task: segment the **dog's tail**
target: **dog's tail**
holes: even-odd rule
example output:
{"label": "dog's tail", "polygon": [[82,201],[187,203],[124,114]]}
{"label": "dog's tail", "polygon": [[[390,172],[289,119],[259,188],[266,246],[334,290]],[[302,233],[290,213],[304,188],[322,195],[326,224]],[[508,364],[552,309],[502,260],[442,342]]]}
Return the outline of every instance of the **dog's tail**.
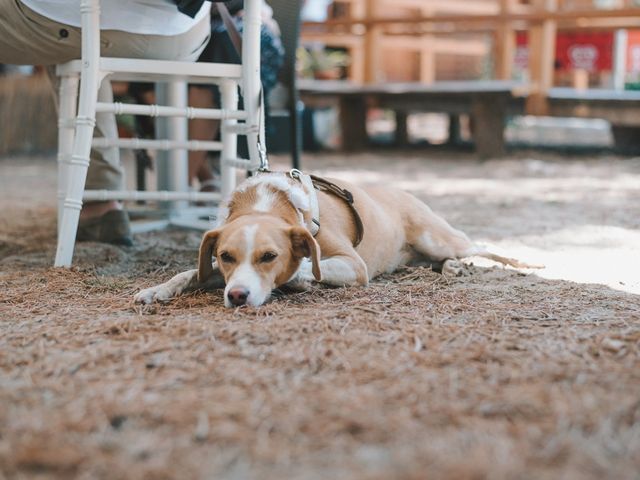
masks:
{"label": "dog's tail", "polygon": [[499,255],[494,253],[490,251],[485,247],[477,246],[473,253],[473,256],[477,256],[489,259],[498,262],[502,264],[511,266],[515,268],[530,269],[542,269],[546,267],[544,265],[536,264],[528,264],[515,259]]}

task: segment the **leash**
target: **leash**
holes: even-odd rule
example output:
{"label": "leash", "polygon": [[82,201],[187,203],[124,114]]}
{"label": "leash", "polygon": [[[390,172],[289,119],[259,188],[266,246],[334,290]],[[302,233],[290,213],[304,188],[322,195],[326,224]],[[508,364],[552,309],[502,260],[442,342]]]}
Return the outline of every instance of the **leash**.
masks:
{"label": "leash", "polygon": [[[265,137],[264,118],[265,106],[264,91],[262,87],[262,83],[260,83],[259,98],[259,118],[257,142],[257,147],[260,165],[256,171],[264,172],[269,170],[269,163],[265,146]],[[242,37],[234,22],[232,17],[226,5],[222,2],[216,2],[215,6],[222,20],[230,40],[237,54],[242,58]]]}
{"label": "leash", "polygon": [[234,22],[228,9],[224,3],[220,2],[215,5],[220,16],[226,29],[228,35],[233,46],[237,53],[241,56],[242,46],[242,38]]}

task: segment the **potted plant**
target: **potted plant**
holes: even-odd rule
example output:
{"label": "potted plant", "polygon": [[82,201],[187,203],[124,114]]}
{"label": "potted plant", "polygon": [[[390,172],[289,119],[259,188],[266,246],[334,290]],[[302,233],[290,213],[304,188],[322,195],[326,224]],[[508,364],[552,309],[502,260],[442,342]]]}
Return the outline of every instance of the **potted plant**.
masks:
{"label": "potted plant", "polygon": [[302,77],[323,80],[337,80],[341,78],[345,67],[349,65],[349,55],[344,51],[321,48],[311,49],[301,48],[298,51],[298,63],[300,71]]}

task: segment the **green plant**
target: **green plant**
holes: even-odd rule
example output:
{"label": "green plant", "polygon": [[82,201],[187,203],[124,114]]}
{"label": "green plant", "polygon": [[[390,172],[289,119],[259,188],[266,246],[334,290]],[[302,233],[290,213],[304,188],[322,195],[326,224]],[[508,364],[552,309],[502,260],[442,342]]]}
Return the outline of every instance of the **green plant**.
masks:
{"label": "green plant", "polygon": [[318,72],[336,71],[349,65],[350,61],[349,54],[341,50],[319,49],[307,49],[302,47],[298,49],[297,56],[298,64],[301,76],[308,78],[317,76]]}

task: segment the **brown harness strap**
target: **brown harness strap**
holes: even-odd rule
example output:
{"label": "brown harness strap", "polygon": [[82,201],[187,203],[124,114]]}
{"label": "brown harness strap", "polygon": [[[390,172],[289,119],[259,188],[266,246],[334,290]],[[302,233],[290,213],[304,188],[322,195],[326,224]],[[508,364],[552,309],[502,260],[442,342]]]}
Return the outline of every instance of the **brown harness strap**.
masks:
{"label": "brown harness strap", "polygon": [[[362,242],[364,235],[364,226],[361,218],[354,204],[354,198],[351,192],[338,186],[338,185],[323,178],[313,175],[308,175],[312,182],[313,186],[316,190],[335,195],[346,203],[350,210],[356,227],[356,237],[353,242],[354,249]],[[293,176],[294,169],[287,174],[292,178],[298,181],[301,181],[299,176]],[[260,170],[259,173],[271,174],[276,173],[267,169],[265,170]],[[313,219],[313,222],[320,228],[319,220]],[[298,174],[302,173],[296,170]]]}
{"label": "brown harness strap", "polygon": [[216,4],[216,6],[224,24],[228,35],[238,55],[241,56],[242,54],[242,37],[235,24],[226,6],[223,2],[221,2]]}
{"label": "brown harness strap", "polygon": [[353,217],[356,228],[356,237],[353,243],[354,248],[360,244],[364,235],[364,226],[361,218],[354,204],[354,199],[352,193],[325,179],[314,175],[310,175],[313,184],[316,189],[323,192],[332,194],[343,200],[347,205],[349,207]]}

